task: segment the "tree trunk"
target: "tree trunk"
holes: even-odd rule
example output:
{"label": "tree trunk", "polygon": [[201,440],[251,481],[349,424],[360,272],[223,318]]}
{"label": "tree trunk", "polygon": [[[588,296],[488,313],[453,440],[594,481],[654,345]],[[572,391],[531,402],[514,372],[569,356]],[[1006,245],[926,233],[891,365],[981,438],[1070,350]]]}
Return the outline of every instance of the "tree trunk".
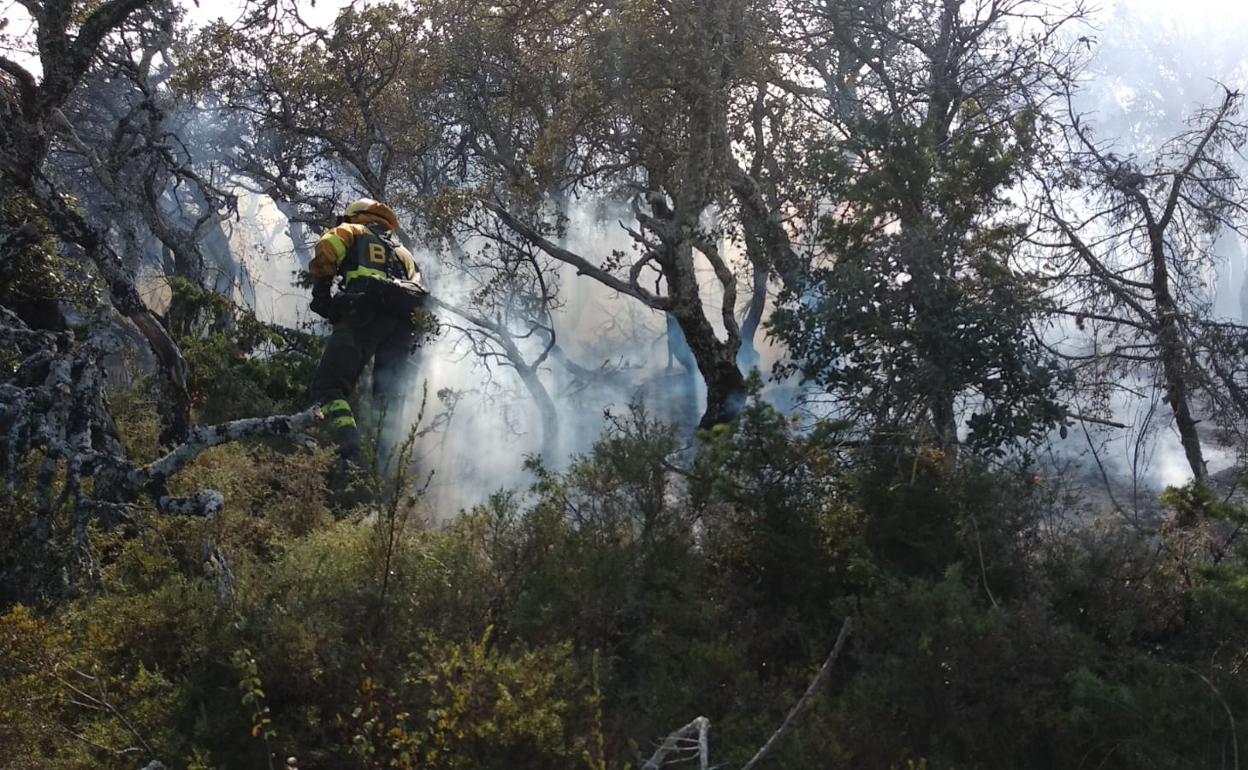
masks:
{"label": "tree trunk", "polygon": [[755,340],[765,310],[771,267],[767,249],[763,241],[763,234],[759,232],[757,219],[748,215],[743,217],[743,228],[747,256],[751,264],[753,273],[750,300],[746,313],[741,325],[741,348],[738,358],[741,367],[746,370],[756,367],[759,361]]}
{"label": "tree trunk", "polygon": [[672,304],[670,314],[677,322],[695,359],[707,389],[707,406],[699,422],[699,428],[705,429],[730,421],[736,417],[744,406],[746,394],[745,379],[737,364],[737,355],[740,345],[739,340],[725,342],[719,339],[704,312],[693,266],[692,246],[687,241],[676,246],[665,270]]}
{"label": "tree trunk", "polygon": [[554,403],[545,385],[541,382],[535,367],[517,366],[517,372],[537,407],[542,433],[540,455],[547,462],[555,462],[558,458],[559,430],[558,417]]}
{"label": "tree trunk", "polygon": [[1203,483],[1207,478],[1207,470],[1195,419],[1190,407],[1190,388],[1186,364],[1187,356],[1179,324],[1179,311],[1170,290],[1168,269],[1165,258],[1164,236],[1158,224],[1149,215],[1150,254],[1152,262],[1152,290],[1158,324],[1158,346],[1168,401],[1173,411],[1182,446],[1195,480]]}
{"label": "tree trunk", "polygon": [[[301,268],[307,269],[313,257],[313,251],[309,243],[309,234],[307,226],[301,221],[294,219],[298,212],[297,207],[288,202],[274,199],[276,207],[287,219],[287,227],[292,246]],[[311,235],[315,237],[315,232]]]}
{"label": "tree trunk", "polygon": [[159,406],[162,425],[161,440],[164,445],[181,441],[190,430],[190,401],[186,386],[186,363],[177,344],[144,303],[133,282],[125,272],[120,258],[87,222],[65,202],[64,198],[42,179],[32,191],[59,236],[79,246],[94,264],[108,288],[112,304],[123,315],[130,319],[148,341],[160,365],[165,395]]}

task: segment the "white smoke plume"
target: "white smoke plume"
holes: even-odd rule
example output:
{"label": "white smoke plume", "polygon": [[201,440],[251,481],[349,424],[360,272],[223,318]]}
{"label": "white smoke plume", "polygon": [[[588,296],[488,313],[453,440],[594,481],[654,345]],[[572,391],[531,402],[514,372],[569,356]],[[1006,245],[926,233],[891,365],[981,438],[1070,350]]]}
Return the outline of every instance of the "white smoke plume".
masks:
{"label": "white smoke plume", "polygon": [[[1145,154],[1181,128],[1184,115],[1216,95],[1219,82],[1234,88],[1248,84],[1242,41],[1248,39],[1248,8],[1235,3],[1194,0],[1179,6],[1159,0],[1130,0],[1111,5],[1099,15],[1089,76],[1082,86],[1077,107],[1096,124],[1100,137],[1118,137],[1122,155]],[[560,429],[557,453],[546,461],[560,467],[571,454],[585,450],[602,431],[604,410],[622,411],[630,398],[643,397],[653,414],[687,423],[695,422],[706,398],[700,378],[669,358],[664,316],[561,266],[559,276],[564,304],[554,319],[561,348],[577,363],[591,370],[609,369],[617,387],[587,387],[557,361],[549,360],[539,373],[556,405]],[[532,402],[512,370],[494,364],[487,369],[457,334],[449,331],[420,352],[403,410],[394,416],[400,425],[415,419],[422,392],[427,392],[425,425],[444,420],[421,440],[417,473],[435,472],[430,492],[439,511],[447,513],[479,501],[496,489],[527,484],[522,461],[541,446],[541,426]],[[287,221],[268,198],[244,192],[240,200],[238,220],[225,223],[231,246],[242,268],[235,279],[234,298],[253,307],[261,319],[292,326],[309,321],[306,292],[294,286],[293,275],[304,267],[287,232]],[[1063,454],[1076,454],[1090,471],[1103,465],[1111,475],[1151,489],[1185,481],[1189,475],[1178,440],[1150,399],[1133,397],[1125,391],[1116,396],[1110,411],[1127,429],[1091,427],[1086,438],[1079,429],[1052,441]],[[1219,240],[1220,266],[1209,278],[1216,314],[1233,320],[1248,320],[1248,246],[1231,233]],[[582,201],[569,210],[568,247],[593,259],[632,246],[614,217],[604,217],[592,201]],[[417,250],[417,257],[437,296],[463,304],[471,288],[439,252]],[[759,334],[762,373],[783,354]],[[717,283],[706,267],[703,298],[708,308],[718,307]],[[1211,470],[1226,466],[1233,458],[1209,446]],[[774,400],[790,402],[791,384],[772,386]],[[317,12],[330,19],[340,3],[318,3]],[[198,16],[231,15],[218,5]],[[749,290],[743,270],[738,294],[744,300]],[[456,394],[447,401],[438,393]]]}
{"label": "white smoke plume", "polygon": [[[1248,39],[1248,5],[1220,0],[1200,0],[1179,4],[1155,0],[1120,0],[1101,10],[1089,43],[1095,47],[1087,75],[1076,95],[1075,107],[1096,130],[1098,137],[1114,141],[1114,151],[1122,158],[1148,157],[1168,138],[1185,130],[1185,119],[1199,106],[1219,100],[1222,86],[1242,90],[1248,83],[1248,62],[1243,55],[1243,40]],[[1064,440],[1053,434],[1054,447],[1063,454],[1075,453],[1096,478],[1102,465],[1126,507],[1148,506],[1163,487],[1189,482],[1192,476],[1176,432],[1171,425],[1170,412],[1158,393],[1147,392],[1142,383],[1128,382],[1113,398],[1109,410],[1114,420],[1129,426],[1125,429],[1087,425],[1088,437],[1081,428],[1070,432]],[[1214,316],[1236,322],[1248,321],[1248,247],[1235,232],[1225,231],[1216,236],[1217,266],[1206,278]],[[1237,459],[1233,452],[1206,437],[1206,458],[1211,474],[1231,467]],[[1248,161],[1238,158],[1239,173],[1248,175]]]}

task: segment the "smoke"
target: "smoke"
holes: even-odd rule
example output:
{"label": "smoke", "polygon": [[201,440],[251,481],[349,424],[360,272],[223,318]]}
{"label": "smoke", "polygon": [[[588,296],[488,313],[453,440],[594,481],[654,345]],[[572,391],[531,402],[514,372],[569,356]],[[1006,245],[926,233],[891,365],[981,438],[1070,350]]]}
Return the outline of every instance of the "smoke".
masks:
{"label": "smoke", "polygon": [[240,266],[238,280],[232,290],[235,301],[248,306],[260,321],[293,328],[312,319],[306,305],[309,299],[307,291],[295,286],[295,277],[308,266],[302,263],[289,234],[288,222],[269,198],[240,190],[238,221],[230,221],[225,224],[230,243],[230,249]]}
{"label": "smoke", "polygon": [[[705,405],[705,389],[698,374],[670,354],[666,315],[616,293],[560,263],[550,261],[552,283],[559,287],[559,304],[552,318],[560,353],[547,358],[536,373],[554,405],[557,434],[549,439],[534,399],[508,362],[495,354],[483,357],[472,343],[473,324],[446,311],[437,311],[447,328],[415,354],[401,404],[387,404],[383,449],[389,448],[415,424],[420,432],[412,475],[433,476],[427,492],[433,509],[445,515],[478,503],[498,489],[522,487],[533,479],[525,469],[526,459],[546,449],[543,461],[553,468],[564,468],[573,455],[587,451],[601,434],[607,412],[622,414],[633,401],[642,400],[652,416],[689,427],[696,423]],[[259,320],[288,327],[309,326],[328,335],[329,327],[308,313],[309,292],[296,284],[319,232],[295,226],[271,198],[250,190],[240,180],[227,190],[238,197],[236,213],[220,222],[211,245],[201,239],[206,283],[253,311]],[[614,203],[585,199],[569,205],[565,246],[596,262],[604,261],[615,251],[631,253],[634,244],[619,223],[632,215]],[[242,142],[237,124],[212,109],[170,105],[170,123],[187,138],[194,164],[229,169],[231,150]],[[414,253],[427,285],[438,299],[473,311],[481,279],[450,255],[416,243]],[[168,287],[158,255],[146,264],[141,282],[156,309],[168,306]],[[697,265],[708,317],[717,325],[722,292],[708,263]],[[547,338],[517,324],[509,329],[524,360],[533,361],[543,352]],[[469,263],[486,261],[483,241],[458,243]],[[721,251],[734,261],[744,261],[731,244],[721,242]],[[367,391],[369,381],[357,384],[357,395]],[[738,288],[744,302],[746,282]]]}
{"label": "smoke", "polygon": [[[1199,0],[1178,4],[1157,0],[1119,0],[1100,14],[1093,55],[1086,78],[1076,95],[1075,108],[1095,126],[1099,138],[1112,141],[1120,158],[1150,157],[1169,138],[1187,129],[1186,118],[1202,105],[1218,101],[1223,86],[1236,90],[1248,85],[1248,63],[1242,55],[1242,41],[1248,38],[1248,7],[1239,3]],[[1158,489],[1191,481],[1191,472],[1163,399],[1145,383],[1126,380],[1107,406],[1112,419],[1129,426],[1125,429],[1089,426],[1087,438],[1080,428],[1063,440],[1053,435],[1054,448],[1060,453],[1076,453],[1088,467],[1104,468],[1114,486],[1141,501],[1151,501]],[[1224,230],[1215,236],[1216,265],[1204,279],[1214,316],[1239,323],[1248,320],[1248,244],[1234,231]],[[1206,460],[1212,474],[1232,466],[1237,459],[1233,451],[1204,435]],[[1237,163],[1240,174],[1248,174],[1248,164],[1241,156]]]}
{"label": "smoke", "polygon": [[[1164,138],[1181,131],[1186,113],[1217,96],[1219,82],[1235,88],[1248,82],[1248,68],[1239,51],[1248,37],[1248,9],[1198,0],[1178,6],[1159,0],[1120,2],[1100,15],[1094,55],[1076,107],[1096,123],[1100,137],[1116,137],[1124,157],[1150,154]],[[703,383],[669,349],[667,318],[631,298],[618,295],[564,265],[553,266],[563,303],[553,318],[559,347],[573,363],[598,376],[587,379],[551,356],[537,372],[555,406],[558,435],[544,461],[561,468],[573,454],[585,451],[602,432],[606,411],[622,412],[632,399],[642,398],[653,415],[687,425],[695,423],[706,401]],[[448,330],[420,351],[406,387],[407,401],[390,415],[392,436],[415,422],[423,404],[416,475],[434,474],[429,490],[434,509],[445,515],[476,503],[500,488],[522,487],[531,480],[523,460],[543,448],[543,426],[537,407],[514,370],[496,359],[482,360],[461,331]],[[1134,395],[1126,388],[1115,395],[1107,410],[1128,429],[1090,427],[1087,437],[1077,428],[1065,440],[1053,435],[1053,445],[1059,452],[1077,455],[1088,470],[1103,467],[1116,478],[1151,489],[1185,481],[1190,472],[1164,406],[1154,394]],[[287,219],[268,198],[240,190],[239,218],[224,225],[239,268],[232,291],[265,321],[294,326],[309,320],[306,292],[294,286],[293,275],[306,266],[290,236]],[[597,261],[616,251],[631,252],[632,242],[616,221],[631,216],[594,200],[579,200],[569,208],[567,247]],[[1248,247],[1234,233],[1222,233],[1218,243],[1221,265],[1207,277],[1216,314],[1236,320],[1248,319]],[[475,285],[450,255],[417,248],[417,259],[433,291],[444,300],[469,307]],[[698,271],[708,318],[719,324],[720,288],[709,265],[701,264]],[[774,385],[767,395],[788,409],[801,399],[790,384]],[[757,340],[764,375],[783,353],[761,335]],[[530,336],[517,342],[527,361],[540,354],[544,339]],[[1208,446],[1211,470],[1226,466],[1233,459],[1228,452]],[[230,131],[204,115],[197,131]],[[331,19],[339,3],[321,3],[316,10]],[[720,248],[738,266],[744,262],[729,243]],[[743,304],[749,291],[743,270],[737,293]],[[229,147],[228,135],[196,146]],[[1142,383],[1122,383],[1138,393]]]}
{"label": "smoke", "polygon": [[[705,405],[705,389],[700,378],[670,355],[666,316],[629,297],[620,295],[562,263],[550,263],[559,292],[559,306],[552,316],[558,347],[576,370],[564,364],[560,356],[549,357],[538,373],[554,404],[558,431],[545,464],[562,469],[573,455],[587,451],[601,434],[607,413],[622,414],[634,400],[643,402],[650,415],[689,427],[696,423]],[[429,491],[435,509],[445,514],[479,502],[498,489],[521,487],[532,480],[524,467],[526,458],[537,454],[543,446],[543,425],[536,405],[514,370],[496,358],[482,359],[461,332],[449,329],[422,351],[407,388],[409,397],[399,419],[406,426],[416,419],[424,392],[424,423],[445,421],[421,441],[419,454],[423,473],[434,472]],[[565,247],[598,263],[616,251],[630,253],[633,243],[617,222],[627,215],[584,199],[569,206]],[[427,251],[416,255],[432,291],[442,300],[468,307],[477,284],[446,255]],[[722,296],[709,264],[698,266],[704,303],[713,318]],[[545,347],[546,338],[538,335],[515,341],[527,361],[533,361]],[[465,324],[443,311],[443,321]],[[471,242],[460,245],[469,252],[481,245]],[[526,330],[512,328],[517,337]]]}

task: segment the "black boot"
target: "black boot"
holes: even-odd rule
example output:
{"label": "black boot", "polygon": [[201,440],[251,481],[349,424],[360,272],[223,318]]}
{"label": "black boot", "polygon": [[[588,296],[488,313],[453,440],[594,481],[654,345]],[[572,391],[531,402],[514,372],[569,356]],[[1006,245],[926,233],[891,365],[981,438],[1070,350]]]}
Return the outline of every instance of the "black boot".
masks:
{"label": "black boot", "polygon": [[346,513],[362,503],[368,502],[372,497],[370,481],[365,464],[365,459],[358,431],[354,428],[343,428],[336,432],[335,438],[339,448],[338,458],[331,470],[328,482],[331,506],[341,513]]}
{"label": "black boot", "polygon": [[365,461],[362,449],[361,437],[357,428],[353,427],[345,427],[336,431],[335,440],[339,447],[339,456],[341,462],[352,467],[358,471],[364,471]]}

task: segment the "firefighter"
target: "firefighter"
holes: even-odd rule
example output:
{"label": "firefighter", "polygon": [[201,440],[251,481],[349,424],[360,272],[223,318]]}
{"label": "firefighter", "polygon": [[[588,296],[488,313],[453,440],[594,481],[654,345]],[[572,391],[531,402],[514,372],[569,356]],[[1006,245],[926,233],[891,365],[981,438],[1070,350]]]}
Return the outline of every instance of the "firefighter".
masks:
{"label": "firefighter", "polygon": [[[371,199],[360,199],[347,206],[337,225],[323,234],[317,244],[309,269],[313,282],[311,310],[334,325],[311,385],[311,396],[332,428],[344,462],[359,468],[362,464],[360,431],[348,399],[365,365],[373,358],[373,392],[375,401],[392,409],[399,405],[406,367],[416,340],[412,315],[421,305],[425,295],[412,254],[397,241],[393,232],[400,227],[396,216],[387,205]],[[339,278],[339,293],[331,292],[334,279]]]}

